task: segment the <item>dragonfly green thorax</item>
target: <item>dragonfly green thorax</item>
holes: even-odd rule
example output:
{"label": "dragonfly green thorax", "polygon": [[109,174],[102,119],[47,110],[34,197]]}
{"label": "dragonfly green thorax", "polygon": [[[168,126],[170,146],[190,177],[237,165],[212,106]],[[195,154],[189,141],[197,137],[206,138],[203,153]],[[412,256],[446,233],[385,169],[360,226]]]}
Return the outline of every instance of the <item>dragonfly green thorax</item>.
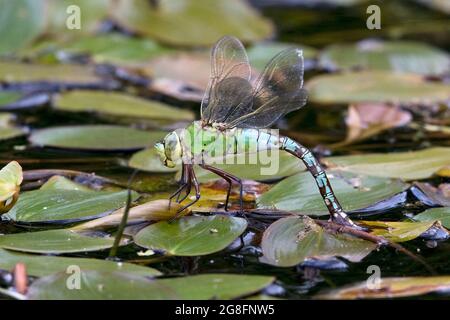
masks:
{"label": "dragonfly green thorax", "polygon": [[200,188],[192,166],[195,164],[218,175],[228,182],[229,186],[225,206],[226,210],[233,181],[240,186],[241,211],[243,190],[241,179],[213,166],[215,159],[220,159],[227,155],[234,155],[240,153],[252,153],[269,149],[284,150],[300,158],[315,180],[332,220],[345,225],[355,226],[345,213],[335,196],[325,172],[319,162],[309,150],[290,138],[281,136],[268,128],[284,115],[300,108],[306,104],[307,93],[303,86],[303,58],[301,50],[293,48],[282,51],[269,62],[254,84],[251,83],[251,69],[246,52],[241,42],[233,37],[224,37],[217,42],[212,51],[211,58],[211,75],[209,84],[201,104],[201,120],[194,122],[184,129],[179,129],[167,135],[162,142],[155,146],[164,164],[169,167],[173,167],[180,161],[182,170],[181,185],[170,199],[177,197],[177,202],[183,202],[190,194],[193,186],[195,193],[195,200],[183,207],[180,212],[200,199]]}

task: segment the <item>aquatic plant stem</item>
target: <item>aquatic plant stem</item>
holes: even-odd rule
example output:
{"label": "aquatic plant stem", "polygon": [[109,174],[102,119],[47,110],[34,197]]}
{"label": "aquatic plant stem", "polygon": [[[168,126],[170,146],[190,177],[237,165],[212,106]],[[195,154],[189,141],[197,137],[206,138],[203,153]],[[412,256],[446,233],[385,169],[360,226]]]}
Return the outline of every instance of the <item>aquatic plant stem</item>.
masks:
{"label": "aquatic plant stem", "polygon": [[124,230],[127,224],[130,209],[132,200],[131,191],[132,193],[131,187],[133,182],[136,175],[139,171],[138,169],[135,169],[131,175],[128,182],[127,193],[127,199],[123,215],[117,231],[116,234],[114,243],[109,253],[109,258],[111,259],[116,258],[119,245],[123,235]]}

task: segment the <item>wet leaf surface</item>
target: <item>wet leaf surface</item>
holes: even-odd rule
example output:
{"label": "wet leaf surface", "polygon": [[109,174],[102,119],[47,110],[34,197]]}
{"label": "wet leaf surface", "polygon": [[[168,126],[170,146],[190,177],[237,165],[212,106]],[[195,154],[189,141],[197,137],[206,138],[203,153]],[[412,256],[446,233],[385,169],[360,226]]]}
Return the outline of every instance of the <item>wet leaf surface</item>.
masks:
{"label": "wet leaf surface", "polygon": [[400,178],[406,180],[412,180],[429,178],[437,171],[450,163],[450,148],[435,147],[416,151],[402,152],[379,154],[369,154],[349,156],[341,156],[325,158],[323,161],[328,167],[337,167],[341,170],[358,174],[366,174],[381,177]]}
{"label": "wet leaf surface", "polygon": [[203,217],[192,216],[178,219],[171,222],[162,221],[151,225],[141,230],[134,238],[136,244],[143,247],[154,250],[162,251],[166,254],[180,256],[194,256],[210,254],[222,250],[230,244],[245,231],[247,224],[245,219],[223,215],[215,215],[217,216]]}
{"label": "wet leaf surface", "polygon": [[54,230],[50,230],[31,232],[26,232],[4,235],[0,235],[0,248],[17,251],[34,253],[55,254],[82,252],[98,251],[110,248],[114,242],[114,238],[102,236],[90,236],[66,229],[58,229]]}
{"label": "wet leaf surface", "polygon": [[373,102],[401,104],[422,104],[429,105],[447,100],[450,96],[450,85],[437,82],[425,81],[421,76],[413,74],[399,74],[382,71],[365,71],[361,72],[349,72],[337,74],[321,75],[315,77],[307,82],[306,87],[309,91],[309,99],[311,102],[324,104],[341,104],[367,102]]}
{"label": "wet leaf surface", "polygon": [[[127,196],[127,191],[114,192],[102,191],[69,190],[61,188],[57,190],[49,189],[30,191],[21,194],[19,200],[14,208],[7,214],[8,218],[21,223],[52,223],[65,224],[87,220],[111,213],[112,211],[125,205]],[[137,193],[132,193],[133,200],[138,197]]]}
{"label": "wet leaf surface", "polygon": [[130,151],[144,148],[155,143],[164,137],[167,132],[157,131],[148,131],[140,130],[128,127],[111,125],[82,125],[78,126],[55,127],[43,129],[33,132],[29,139],[32,144],[36,146],[40,146],[71,149],[98,151]]}
{"label": "wet leaf surface", "polygon": [[[407,185],[399,181],[359,174],[348,173],[343,171],[329,170],[328,175],[333,189],[345,211],[352,211],[365,208],[396,194],[406,189]],[[309,172],[303,172],[285,179],[274,186],[267,192],[262,195],[258,200],[258,208],[276,209],[296,212],[309,215],[323,215],[329,213],[320,195],[315,181]]]}
{"label": "wet leaf surface", "polygon": [[106,272],[123,272],[143,276],[157,276],[161,274],[158,270],[148,267],[144,267],[136,265],[130,263],[118,262],[89,258],[58,257],[54,256],[25,254],[2,249],[0,249],[0,269],[7,270],[13,270],[13,269],[17,263],[25,263],[27,272],[30,276],[44,277],[55,273],[62,272],[66,273],[67,269],[72,266],[78,266],[82,272],[92,270]]}
{"label": "wet leaf surface", "polygon": [[368,241],[355,238],[347,235],[330,233],[318,225],[311,219],[305,216],[297,217],[293,216],[280,219],[274,223],[265,231],[262,239],[261,246],[263,253],[262,262],[278,266],[294,266],[310,258],[319,258],[323,259],[338,256],[343,257],[350,261],[357,262],[361,260],[377,247],[375,244]]}

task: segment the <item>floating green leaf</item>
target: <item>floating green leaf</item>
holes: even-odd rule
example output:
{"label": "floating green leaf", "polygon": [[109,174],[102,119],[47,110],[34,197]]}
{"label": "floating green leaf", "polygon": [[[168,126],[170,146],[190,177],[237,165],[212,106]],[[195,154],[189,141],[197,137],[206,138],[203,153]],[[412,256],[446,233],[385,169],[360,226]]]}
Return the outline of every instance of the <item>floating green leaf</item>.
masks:
{"label": "floating green leaf", "polygon": [[[97,29],[100,25],[101,20],[106,17],[109,8],[110,0],[99,0],[95,1],[85,0],[46,0],[47,8],[47,31],[50,33],[55,33],[59,36],[66,36],[67,34],[71,37],[82,34],[91,33]],[[74,28],[67,30],[67,25],[74,25],[75,20],[74,16],[79,12],[80,22],[79,28]],[[79,11],[76,11],[73,6],[79,7]]]}
{"label": "floating green leaf", "polygon": [[401,222],[391,221],[362,221],[361,223],[365,226],[370,228],[372,233],[378,236],[381,236],[391,241],[396,242],[403,242],[412,240],[420,236],[428,230],[435,225],[436,219],[431,221],[419,222],[411,222],[405,221]]}
{"label": "floating green leaf", "polygon": [[429,104],[441,102],[450,98],[450,85],[438,82],[425,81],[421,76],[414,74],[402,74],[392,73],[385,71],[364,71],[360,72],[350,72],[335,74],[320,75],[313,78],[307,82],[306,86],[309,91],[309,99],[311,102],[324,104],[334,104],[339,103],[343,104],[363,102],[377,102],[409,104]]}
{"label": "floating green leaf", "polygon": [[54,102],[55,108],[59,110],[77,112],[92,112],[117,116],[121,116],[137,118],[159,119],[178,120],[188,120],[190,121],[194,119],[194,114],[190,111],[172,107],[161,102],[144,99],[121,93],[82,90],[77,90],[63,93],[57,96]]}
{"label": "floating green leaf", "polygon": [[[24,192],[20,197],[16,205],[7,215],[12,220],[23,223],[57,223],[61,224],[77,222],[92,219],[99,216],[105,215],[125,205],[127,197],[127,191],[112,192],[104,191],[95,191],[73,190],[61,189],[57,190],[47,189]],[[132,193],[133,200],[138,197],[137,193]]]}
{"label": "floating green leaf", "polygon": [[79,252],[86,252],[102,250],[112,247],[115,238],[107,237],[90,236],[66,229],[57,229],[55,230],[51,230],[32,232],[27,232],[3,235],[0,235],[0,248],[34,253],[57,254]]}
{"label": "floating green leaf", "polygon": [[37,82],[41,81],[54,83],[61,82],[66,83],[89,84],[96,84],[100,83],[100,78],[96,77],[94,71],[91,67],[77,65],[61,64],[57,65],[49,64],[38,64],[11,62],[0,62],[0,81],[11,83],[32,82]]}
{"label": "floating green leaf", "polygon": [[341,256],[353,262],[357,262],[361,260],[376,248],[376,244],[371,242],[346,235],[330,233],[325,230],[314,222],[311,218],[304,216],[292,216],[284,218],[278,220],[267,228],[262,239],[261,246],[263,253],[262,262],[285,267],[294,266],[304,261],[309,258],[322,258],[324,259],[336,256]]}
{"label": "floating green leaf", "polygon": [[13,161],[4,166],[0,171],[0,202],[6,201],[12,197],[20,191],[20,186],[23,180],[23,176],[22,169],[18,162]]}
{"label": "floating green leaf", "polygon": [[176,172],[179,168],[169,168],[163,165],[158,154],[157,154],[156,150],[153,146],[152,148],[146,149],[133,154],[128,163],[129,167],[135,168],[146,171],[153,172]]}
{"label": "floating green leaf", "polygon": [[185,277],[162,279],[156,281],[176,291],[180,299],[193,300],[220,299],[230,299],[242,297],[259,291],[269,285],[274,281],[274,278],[269,276],[246,275],[228,274],[204,274]]}
{"label": "floating green leaf", "polygon": [[135,65],[143,63],[156,56],[169,52],[171,50],[160,46],[160,45],[149,39],[136,38],[125,36],[118,34],[112,33],[110,34],[98,35],[87,37],[83,37],[74,42],[72,41],[63,45],[62,51],[71,54],[89,54],[96,63],[112,63],[130,65],[128,64]]}
{"label": "floating green leaf", "polygon": [[31,143],[38,146],[54,147],[59,148],[71,149],[107,151],[127,151],[141,149],[147,146],[151,146],[165,136],[166,132],[158,131],[145,131],[122,126],[104,125],[80,125],[76,126],[57,127],[38,130],[33,133],[30,138]]}
{"label": "floating green leaf", "polygon": [[92,270],[106,272],[121,272],[143,276],[157,276],[162,274],[158,270],[148,267],[144,267],[128,263],[118,262],[89,258],[82,258],[62,257],[26,254],[7,250],[0,249],[0,269],[12,271],[17,263],[22,263],[26,265],[27,274],[39,277],[50,275],[59,272],[67,272],[68,268],[72,266],[78,266],[82,272]]}
{"label": "floating green leaf", "polygon": [[[335,170],[328,170],[327,173],[334,191],[345,211],[351,211],[364,208],[374,204],[406,189],[407,185],[399,181],[383,178],[363,175],[359,175]],[[258,199],[258,208],[275,208],[281,210],[297,212],[309,215],[319,215],[328,214],[328,211],[319,192],[318,188],[315,181],[309,172],[304,172],[287,178],[277,184]]]}
{"label": "floating green leaf", "polygon": [[408,41],[362,41],[355,44],[338,44],[332,45],[325,49],[320,55],[319,64],[324,68],[333,70],[338,69],[351,69],[360,68],[378,70],[391,70],[395,72],[415,73],[423,75],[441,75],[450,71],[450,57],[446,52],[431,46],[425,43]]}
{"label": "floating green leaf", "polygon": [[247,50],[248,57],[252,66],[262,71],[267,64],[275,55],[288,48],[298,48],[302,50],[304,59],[314,59],[317,53],[317,50],[311,47],[295,44],[275,42],[263,42],[254,45]]}
{"label": "floating green leaf", "polygon": [[43,1],[29,0],[18,0],[14,1],[4,0],[0,0],[0,6],[1,10],[0,15],[0,55],[9,54],[15,51],[23,48],[31,43],[43,30],[45,26],[45,14],[44,16],[45,4]]}
{"label": "floating green leaf", "polygon": [[340,170],[360,174],[382,177],[398,178],[406,180],[413,180],[429,178],[440,169],[450,164],[450,148],[439,147],[416,151],[402,152],[383,154],[370,154],[360,155],[340,156],[324,158],[323,161],[328,167],[336,167]]}
{"label": "floating green leaf", "polygon": [[205,255],[220,251],[229,245],[244,232],[247,226],[245,219],[221,215],[204,217],[194,216],[180,218],[170,223],[166,221],[162,221],[151,225],[141,230],[134,238],[136,244],[149,249],[158,250],[163,250],[167,255],[186,256],[194,256]]}
{"label": "floating green leaf", "polygon": [[0,116],[0,141],[14,138],[19,137],[25,134],[27,131],[26,129],[14,126],[12,123],[15,117],[13,114],[7,113],[1,113]]}
{"label": "floating green leaf", "polygon": [[[244,179],[265,181],[263,180],[273,180],[292,175],[301,171],[304,170],[305,167],[301,160],[286,152],[278,152],[278,150],[272,150],[271,152],[263,151],[252,154],[241,154],[228,156],[218,162],[214,166],[238,177]],[[197,178],[202,182],[219,179],[220,177],[199,167],[195,167]]]}
{"label": "floating green leaf", "polygon": [[141,276],[116,272],[107,272],[87,271],[81,273],[80,286],[81,290],[74,290],[67,285],[68,274],[64,273],[59,273],[38,279],[30,287],[27,296],[29,300],[144,300],[170,300],[179,299],[179,297],[173,289],[164,285],[157,280],[151,280]]}
{"label": "floating green leaf", "polygon": [[208,46],[212,44],[225,34],[230,34],[239,38],[244,42],[249,42],[266,38],[272,34],[273,28],[270,22],[262,17],[242,0],[218,0],[214,1],[204,0],[181,0],[176,2],[164,0],[158,1],[153,7],[147,0],[137,0],[132,2],[121,0],[117,2],[112,11],[113,18],[121,25],[131,30],[171,44],[183,46]]}
{"label": "floating green leaf", "polygon": [[1,110],[1,106],[6,105],[10,103],[14,102],[20,99],[22,95],[22,94],[19,93],[15,91],[0,91],[0,108]]}
{"label": "floating green leaf", "polygon": [[417,215],[415,215],[413,219],[419,221],[435,221],[437,220],[441,222],[443,226],[449,229],[450,229],[450,207],[444,207],[440,208],[434,208],[423,211],[425,212],[420,213]]}
{"label": "floating green leaf", "polygon": [[63,176],[52,176],[48,181],[41,186],[40,190],[76,190],[87,191],[91,191],[93,190],[88,187],[83,185],[75,182]]}
{"label": "floating green leaf", "polygon": [[437,276],[433,277],[407,277],[381,278],[379,283],[372,289],[367,287],[367,281],[366,281],[320,294],[316,296],[316,298],[323,299],[371,299],[380,298],[389,299],[403,297],[423,295],[429,293],[446,291],[450,290],[450,277],[446,276]]}
{"label": "floating green leaf", "polygon": [[230,299],[242,297],[259,291],[271,283],[275,279],[267,276],[239,275],[231,274],[209,274],[167,279],[151,280],[133,275],[121,273],[99,272],[88,271],[82,273],[81,286],[82,290],[68,290],[67,285],[67,274],[61,273],[38,279],[31,286],[28,293],[28,299],[48,299],[106,299],[110,300],[123,299],[147,299],[154,300],[158,299],[171,300],[177,299],[192,300],[221,299]]}

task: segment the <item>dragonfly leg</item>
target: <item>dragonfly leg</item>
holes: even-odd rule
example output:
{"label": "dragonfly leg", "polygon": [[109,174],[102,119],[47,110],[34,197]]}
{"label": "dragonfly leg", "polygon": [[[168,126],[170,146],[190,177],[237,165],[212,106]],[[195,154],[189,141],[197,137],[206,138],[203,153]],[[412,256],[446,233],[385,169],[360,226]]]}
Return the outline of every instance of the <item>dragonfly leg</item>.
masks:
{"label": "dragonfly leg", "polygon": [[[193,166],[194,165],[190,164],[185,168],[187,168],[190,180],[189,183],[189,192],[191,188],[190,186],[193,185],[195,190],[195,199],[180,209],[178,210],[177,215],[173,218],[177,218],[180,215],[182,211],[196,203],[200,198],[200,189],[199,184],[194,171]],[[190,192],[181,200],[183,201],[187,196]]]}
{"label": "dragonfly leg", "polygon": [[323,199],[330,213],[330,219],[334,222],[343,225],[354,227],[359,229],[360,227],[353,222],[344,211],[335,196],[328,178],[324,170],[319,162],[309,150],[300,144],[290,138],[284,137],[280,149],[284,150],[292,154],[302,160],[309,172],[313,175]]}
{"label": "dragonfly leg", "polygon": [[206,164],[201,164],[200,166],[205,169],[216,174],[217,175],[221,177],[228,182],[229,186],[228,187],[227,195],[225,205],[225,211],[228,211],[228,207],[229,199],[232,187],[232,183],[233,181],[240,185],[240,210],[243,211],[243,186],[242,181],[241,179],[222,170],[211,166]]}
{"label": "dragonfly leg", "polygon": [[186,188],[188,183],[188,176],[186,171],[185,164],[183,164],[182,167],[182,173],[180,181],[180,185],[178,189],[169,197],[169,209],[170,211],[171,203],[174,197],[177,197],[177,202],[180,195],[184,188]]}

